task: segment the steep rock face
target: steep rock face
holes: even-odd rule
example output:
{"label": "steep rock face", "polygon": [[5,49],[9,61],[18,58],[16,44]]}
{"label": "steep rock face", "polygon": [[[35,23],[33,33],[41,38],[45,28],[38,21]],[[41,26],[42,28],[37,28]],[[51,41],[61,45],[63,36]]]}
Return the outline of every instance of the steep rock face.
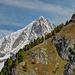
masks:
{"label": "steep rock face", "polygon": [[69,62],[69,63],[66,64],[64,70],[65,68],[64,73],[64,75],[74,75],[75,71],[74,73],[75,69],[75,39],[70,39],[66,38],[62,35],[59,35],[55,36],[52,40],[53,45],[54,44],[57,49],[57,51],[60,56],[61,58],[62,56],[62,60],[63,59]]}
{"label": "steep rock face", "polygon": [[[1,56],[3,54],[5,55],[0,57],[0,62],[5,61],[8,57],[9,58],[12,53],[15,54],[17,53],[19,49],[24,47],[24,46],[38,37],[40,37],[46,35],[46,34],[51,32],[55,27],[54,25],[50,24],[50,22],[42,16],[40,17],[36,20],[32,22],[24,28],[19,30],[16,32],[12,33],[9,35],[1,39],[0,40],[0,52]],[[1,63],[3,64],[5,62]]]}

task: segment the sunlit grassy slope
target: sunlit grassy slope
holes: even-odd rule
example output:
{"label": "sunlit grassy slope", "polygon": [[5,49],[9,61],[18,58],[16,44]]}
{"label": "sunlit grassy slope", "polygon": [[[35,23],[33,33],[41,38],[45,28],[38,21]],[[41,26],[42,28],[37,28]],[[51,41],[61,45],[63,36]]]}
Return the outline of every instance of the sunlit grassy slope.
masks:
{"label": "sunlit grassy slope", "polygon": [[62,29],[59,34],[62,34],[69,38],[75,38],[75,23],[71,23],[69,24]]}
{"label": "sunlit grassy slope", "polygon": [[[28,64],[28,70],[31,70],[34,74],[32,75],[62,75],[64,70],[64,66],[66,63],[67,62],[61,59],[61,58],[58,54],[55,47],[51,42],[51,38],[50,38],[44,42],[43,43],[36,46],[26,52],[26,56],[25,60],[16,67],[16,69],[18,72],[18,74],[16,75],[20,75],[25,73],[25,75],[29,75],[28,72],[24,72],[22,67],[24,64],[26,60]],[[33,54],[29,54],[33,52],[33,53],[38,51],[36,50],[41,50],[41,48],[46,49],[45,53],[48,55],[48,60],[47,64],[43,64],[39,62],[39,63],[32,64],[32,58],[33,60],[32,55]]]}

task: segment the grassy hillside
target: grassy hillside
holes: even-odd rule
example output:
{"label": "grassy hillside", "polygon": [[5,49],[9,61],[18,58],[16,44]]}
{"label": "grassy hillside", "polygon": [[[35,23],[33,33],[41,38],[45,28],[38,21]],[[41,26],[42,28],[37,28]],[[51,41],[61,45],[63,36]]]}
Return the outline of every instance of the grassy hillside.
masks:
{"label": "grassy hillside", "polygon": [[[55,47],[51,42],[51,38],[50,38],[44,42],[43,43],[38,45],[27,51],[26,52],[26,56],[25,60],[16,67],[15,71],[17,74],[18,75],[24,75],[22,74],[27,75],[62,75],[64,70],[64,66],[67,62],[61,59],[57,52]],[[26,69],[28,70],[24,71],[24,68],[23,68],[25,64],[26,61],[27,64]]]}
{"label": "grassy hillside", "polygon": [[15,54],[16,58],[15,60],[14,56],[8,59],[5,63],[4,68],[3,68],[1,73],[0,74],[1,75],[5,75],[3,74],[8,75],[15,73],[15,75],[22,75],[20,74],[29,75],[51,75],[49,74],[54,75],[60,74],[59,75],[63,73],[64,67],[64,66],[66,62],[60,58],[56,51],[56,50],[55,46],[51,43],[51,38],[49,38],[53,36],[57,34],[55,33],[57,33],[65,26],[62,24],[58,26],[52,31],[52,32],[45,36],[45,39],[44,37],[38,38],[32,42],[26,45],[25,46],[24,48],[19,50],[19,51],[16,55]]}
{"label": "grassy hillside", "polygon": [[[59,56],[55,47],[51,42],[52,38],[50,38],[48,39],[42,43],[34,47],[27,51],[26,52],[26,56],[25,60],[21,63],[15,68],[15,73],[16,71],[17,75],[21,75],[19,74],[24,75],[22,74],[27,75],[31,75],[29,74],[34,75],[63,75],[64,70],[64,66],[68,63],[66,61],[62,60],[63,59]],[[61,34],[68,38],[72,39],[75,38],[75,23],[72,22],[70,23],[66,26],[58,33],[55,35],[60,34]],[[26,64],[28,65],[25,65]]]}
{"label": "grassy hillside", "polygon": [[70,23],[62,29],[59,34],[62,34],[69,38],[75,38],[75,23]]}

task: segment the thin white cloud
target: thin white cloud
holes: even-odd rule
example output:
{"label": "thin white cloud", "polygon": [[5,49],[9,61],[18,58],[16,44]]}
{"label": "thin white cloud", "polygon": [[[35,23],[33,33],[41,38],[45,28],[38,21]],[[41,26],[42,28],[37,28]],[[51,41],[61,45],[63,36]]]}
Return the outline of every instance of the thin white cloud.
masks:
{"label": "thin white cloud", "polygon": [[[5,25],[16,26],[22,26],[23,24],[16,22],[12,20],[12,21],[6,19],[4,20],[1,19],[0,21],[0,25]],[[10,18],[10,17],[9,16],[9,18]]]}
{"label": "thin white cloud", "polygon": [[52,4],[48,4],[43,2],[39,0],[0,0],[0,3],[3,3],[11,5],[18,7],[26,8],[38,10],[50,12],[62,15],[70,15],[72,12],[72,10],[68,8],[64,8],[60,6]]}
{"label": "thin white cloud", "polygon": [[5,36],[8,35],[14,31],[2,30],[0,30],[0,39]]}
{"label": "thin white cloud", "polygon": [[[7,15],[5,11],[7,10],[6,8],[4,12],[3,9],[0,13],[0,24],[2,25],[6,25],[17,26],[21,26],[23,25],[19,22],[17,21],[19,20],[16,15],[17,14],[12,15],[14,14],[10,15]],[[2,12],[2,13],[1,14],[1,12]]]}

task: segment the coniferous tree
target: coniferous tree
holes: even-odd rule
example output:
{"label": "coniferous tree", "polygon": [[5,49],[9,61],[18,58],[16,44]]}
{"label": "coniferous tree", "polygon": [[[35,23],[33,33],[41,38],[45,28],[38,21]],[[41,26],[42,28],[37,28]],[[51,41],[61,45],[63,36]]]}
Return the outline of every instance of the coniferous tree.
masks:
{"label": "coniferous tree", "polygon": [[13,63],[14,65],[15,68],[18,64],[19,63],[18,58],[16,58]]}
{"label": "coniferous tree", "polygon": [[52,36],[55,36],[56,35],[56,31],[54,29],[52,32]]}
{"label": "coniferous tree", "polygon": [[70,24],[69,23],[68,19],[65,24],[66,25]]}
{"label": "coniferous tree", "polygon": [[45,40],[44,39],[43,35],[40,39],[40,43],[41,43]]}
{"label": "coniferous tree", "polygon": [[13,62],[13,60],[11,56],[7,61],[8,62],[6,62],[8,67],[12,67],[11,66]]}
{"label": "coniferous tree", "polygon": [[34,44],[34,40],[33,42],[31,42],[30,46],[31,44],[31,48],[35,46]]}
{"label": "coniferous tree", "polygon": [[55,30],[57,34],[60,30],[60,27],[58,25],[55,29]]}
{"label": "coniferous tree", "polygon": [[24,49],[20,49],[18,53],[17,52],[16,56],[18,59],[19,64],[21,62],[22,62],[25,57],[25,53]]}
{"label": "coniferous tree", "polygon": [[35,42],[37,46],[40,42],[40,38],[38,37],[35,41]]}

